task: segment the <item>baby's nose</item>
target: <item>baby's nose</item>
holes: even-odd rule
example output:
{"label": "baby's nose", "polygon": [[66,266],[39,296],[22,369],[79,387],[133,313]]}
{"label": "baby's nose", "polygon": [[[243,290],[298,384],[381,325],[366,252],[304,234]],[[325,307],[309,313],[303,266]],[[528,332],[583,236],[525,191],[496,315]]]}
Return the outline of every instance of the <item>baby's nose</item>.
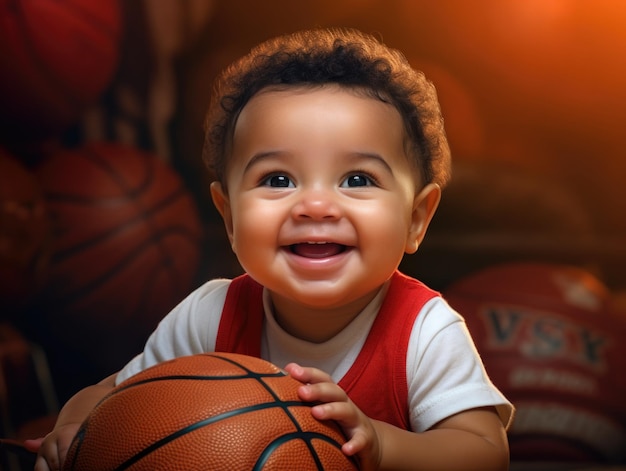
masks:
{"label": "baby's nose", "polygon": [[338,196],[336,192],[331,189],[322,188],[302,189],[300,195],[292,210],[294,218],[303,219],[335,219],[340,217],[341,213],[341,209],[338,200]]}

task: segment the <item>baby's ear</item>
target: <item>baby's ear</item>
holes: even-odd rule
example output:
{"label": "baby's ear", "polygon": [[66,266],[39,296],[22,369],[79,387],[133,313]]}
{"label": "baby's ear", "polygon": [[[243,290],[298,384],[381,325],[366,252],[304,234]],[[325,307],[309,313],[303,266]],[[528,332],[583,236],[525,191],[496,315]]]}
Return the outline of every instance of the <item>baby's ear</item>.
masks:
{"label": "baby's ear", "polygon": [[210,186],[210,189],[213,202],[216,208],[222,217],[231,246],[233,245],[233,223],[229,200],[228,196],[221,183],[217,181],[213,181]]}
{"label": "baby's ear", "polygon": [[409,232],[407,238],[405,249],[406,253],[411,254],[416,252],[426,233],[427,229],[438,206],[441,196],[441,188],[436,184],[432,183],[425,186],[414,199],[411,223]]}

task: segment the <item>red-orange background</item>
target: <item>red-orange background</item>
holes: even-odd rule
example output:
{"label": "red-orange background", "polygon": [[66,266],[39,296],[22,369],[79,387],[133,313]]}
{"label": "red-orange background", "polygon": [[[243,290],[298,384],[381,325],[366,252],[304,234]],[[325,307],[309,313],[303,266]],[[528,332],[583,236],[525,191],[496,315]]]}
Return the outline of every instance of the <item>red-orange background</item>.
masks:
{"label": "red-orange background", "polygon": [[[402,50],[416,67],[422,68],[438,87],[457,172],[421,253],[407,264],[436,284],[445,284],[450,278],[496,260],[533,258],[570,261],[597,269],[605,280],[619,290],[626,284],[626,225],[623,181],[626,177],[623,124],[626,120],[626,63],[622,57],[626,44],[626,8],[620,0],[585,2],[566,0],[483,0],[471,3],[462,0],[320,1],[293,2],[278,0],[252,2],[239,0],[215,3],[204,25],[179,57],[180,99],[175,129],[181,159],[196,166],[202,137],[200,127],[210,91],[209,81],[221,67],[260,40],[299,28],[323,25],[354,26],[380,36],[387,44]],[[444,257],[447,276],[431,265],[430,254]]]}

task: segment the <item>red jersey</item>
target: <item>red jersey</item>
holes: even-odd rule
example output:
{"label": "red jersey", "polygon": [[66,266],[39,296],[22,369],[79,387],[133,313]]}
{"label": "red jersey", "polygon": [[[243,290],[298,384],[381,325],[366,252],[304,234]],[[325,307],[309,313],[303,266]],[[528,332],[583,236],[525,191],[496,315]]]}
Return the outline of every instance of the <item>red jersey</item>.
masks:
{"label": "red jersey", "polygon": [[[406,375],[406,357],[410,335],[417,316],[426,302],[439,294],[418,281],[396,271],[392,276],[390,286],[380,309],[362,348],[354,363],[338,383],[351,399],[368,417],[386,422],[410,431],[408,403],[408,389]],[[228,290],[216,340],[216,351],[237,353],[261,357],[261,338],[264,316],[262,296],[263,287],[246,274],[232,280]]]}

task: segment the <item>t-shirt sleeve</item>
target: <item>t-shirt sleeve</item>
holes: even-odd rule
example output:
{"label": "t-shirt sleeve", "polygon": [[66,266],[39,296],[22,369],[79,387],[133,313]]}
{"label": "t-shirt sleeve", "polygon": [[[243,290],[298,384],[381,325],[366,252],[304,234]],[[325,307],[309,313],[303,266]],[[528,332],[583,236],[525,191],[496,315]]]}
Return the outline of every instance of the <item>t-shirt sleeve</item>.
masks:
{"label": "t-shirt sleeve", "polygon": [[478,407],[495,406],[504,427],[509,427],[514,411],[513,406],[496,387],[489,378],[463,318],[457,313],[441,298],[435,298],[424,306],[414,325],[407,354],[407,381],[409,389],[409,401],[411,424],[414,431],[421,432],[427,430],[442,420],[457,413]]}
{"label": "t-shirt sleeve", "polygon": [[118,374],[116,378],[116,385],[145,369],[167,360],[183,356],[214,351],[218,328],[230,280],[222,279],[216,279],[206,283],[194,291],[169,313],[163,318],[146,342],[144,350],[132,359]]}

